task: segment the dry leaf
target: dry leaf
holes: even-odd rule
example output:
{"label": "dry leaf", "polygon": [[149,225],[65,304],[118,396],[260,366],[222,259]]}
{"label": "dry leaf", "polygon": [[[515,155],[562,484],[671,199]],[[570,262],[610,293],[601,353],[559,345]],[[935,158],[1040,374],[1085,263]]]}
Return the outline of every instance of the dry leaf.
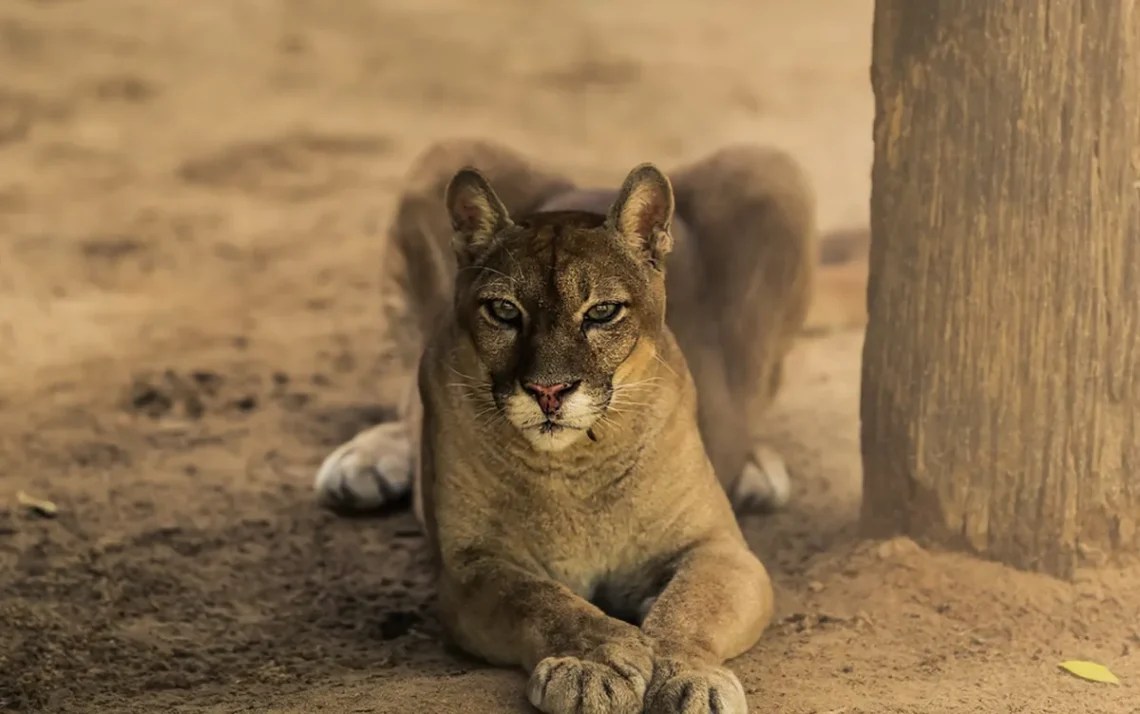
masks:
{"label": "dry leaf", "polygon": [[56,516],[58,512],[57,506],[53,502],[34,498],[22,491],[18,491],[16,495],[18,504],[42,516],[50,518]]}
{"label": "dry leaf", "polygon": [[1066,661],[1059,664],[1060,667],[1080,678],[1101,683],[1120,684],[1116,676],[1104,666],[1093,662],[1083,661]]}

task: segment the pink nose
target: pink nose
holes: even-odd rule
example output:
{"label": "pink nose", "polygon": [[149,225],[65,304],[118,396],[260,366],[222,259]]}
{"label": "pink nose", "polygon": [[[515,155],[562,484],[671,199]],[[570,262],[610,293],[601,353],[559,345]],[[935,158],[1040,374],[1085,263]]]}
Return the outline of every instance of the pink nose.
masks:
{"label": "pink nose", "polygon": [[538,403],[544,414],[550,415],[557,411],[561,406],[565,397],[577,387],[577,383],[541,384],[527,383],[522,386]]}

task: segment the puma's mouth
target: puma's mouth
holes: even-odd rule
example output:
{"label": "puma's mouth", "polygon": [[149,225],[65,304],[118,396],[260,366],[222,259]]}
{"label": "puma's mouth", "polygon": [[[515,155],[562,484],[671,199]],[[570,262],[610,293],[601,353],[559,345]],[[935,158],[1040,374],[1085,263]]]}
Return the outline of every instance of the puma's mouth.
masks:
{"label": "puma's mouth", "polygon": [[565,419],[559,414],[553,414],[543,419],[537,421],[529,427],[538,431],[544,434],[554,433],[560,431],[581,431],[584,427],[578,425],[573,423],[567,423]]}
{"label": "puma's mouth", "polygon": [[538,426],[539,432],[543,434],[551,434],[567,428],[563,425],[557,423],[550,420],[548,420]]}
{"label": "puma's mouth", "polygon": [[504,412],[509,422],[538,450],[546,452],[557,452],[575,443],[593,427],[598,417],[598,409],[587,396],[575,392],[558,408],[543,411],[540,404],[529,395],[512,395],[504,401]]}
{"label": "puma's mouth", "polygon": [[585,425],[570,425],[563,422],[550,419],[533,422],[527,426],[522,428],[522,432],[534,447],[540,451],[549,452],[557,452],[577,442],[582,434],[590,434],[589,427]]}
{"label": "puma's mouth", "polygon": [[585,431],[590,428],[585,425],[566,424],[559,419],[548,419],[531,428],[535,429],[542,434],[552,434],[567,431]]}

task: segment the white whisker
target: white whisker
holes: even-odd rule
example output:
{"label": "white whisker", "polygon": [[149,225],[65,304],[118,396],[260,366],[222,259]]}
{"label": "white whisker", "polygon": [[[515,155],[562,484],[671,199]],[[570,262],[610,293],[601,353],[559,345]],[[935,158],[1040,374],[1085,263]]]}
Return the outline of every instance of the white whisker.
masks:
{"label": "white whisker", "polygon": [[660,364],[668,370],[675,378],[679,378],[679,376],[675,370],[665,361],[659,353],[655,352],[654,357],[657,361]]}

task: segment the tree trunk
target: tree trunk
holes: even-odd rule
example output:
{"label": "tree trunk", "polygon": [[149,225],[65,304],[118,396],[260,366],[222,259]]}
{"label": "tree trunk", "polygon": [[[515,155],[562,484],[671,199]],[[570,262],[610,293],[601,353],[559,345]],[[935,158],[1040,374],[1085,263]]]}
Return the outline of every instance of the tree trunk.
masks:
{"label": "tree trunk", "polygon": [[876,103],[871,262],[861,410],[864,477],[863,523],[870,535],[906,534],[929,544],[968,551],[1020,568],[1069,577],[1076,566],[1135,556],[1140,547],[1140,4],[1135,0],[877,0],[875,12],[872,80]]}

